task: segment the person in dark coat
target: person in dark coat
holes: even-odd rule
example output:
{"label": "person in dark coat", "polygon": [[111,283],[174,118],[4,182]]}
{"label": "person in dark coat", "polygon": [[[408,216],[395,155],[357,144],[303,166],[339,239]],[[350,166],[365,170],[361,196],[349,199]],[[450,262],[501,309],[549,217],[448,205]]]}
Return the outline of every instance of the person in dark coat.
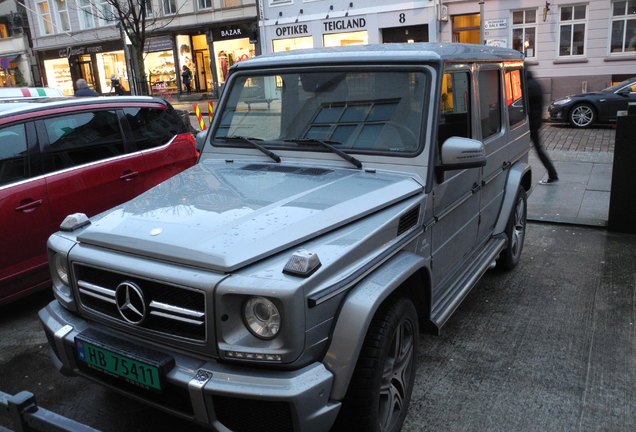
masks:
{"label": "person in dark coat", "polygon": [[182,81],[185,87],[186,93],[189,94],[191,93],[191,89],[192,73],[190,69],[185,65],[183,65],[182,70],[183,70],[181,75],[182,77]]}
{"label": "person in dark coat", "polygon": [[113,74],[110,79],[111,83],[111,92],[113,92],[113,90],[116,95],[124,95],[124,90],[122,85],[121,84],[120,79]]}
{"label": "person in dark coat", "polygon": [[99,96],[99,94],[94,90],[90,88],[89,87],[87,82],[83,79],[78,79],[76,82],[76,89],[74,95],[77,97],[86,97]]}
{"label": "person in dark coat", "polygon": [[529,109],[528,113],[529,119],[530,136],[536,152],[540,160],[546,169],[548,174],[548,179],[538,182],[541,184],[548,184],[558,181],[558,175],[550,158],[543,148],[540,141],[539,131],[542,125],[543,101],[543,91],[540,84],[533,76],[532,71],[526,70],[526,84],[528,95],[528,101]]}

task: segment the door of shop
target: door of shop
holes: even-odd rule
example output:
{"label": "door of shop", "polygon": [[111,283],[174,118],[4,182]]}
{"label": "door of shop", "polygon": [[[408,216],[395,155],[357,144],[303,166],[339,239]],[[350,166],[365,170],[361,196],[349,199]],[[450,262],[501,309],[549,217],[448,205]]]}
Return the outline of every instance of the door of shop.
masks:
{"label": "door of shop", "polygon": [[81,79],[82,77],[88,83],[89,87],[94,88],[99,94],[102,90],[96,87],[96,82],[93,69],[93,65],[91,60],[90,55],[85,55],[80,57],[78,61],[78,66]]}
{"label": "door of shop", "polygon": [[428,25],[417,25],[415,26],[410,26],[387,28],[382,28],[382,39],[383,43],[400,43],[427,42],[429,41],[428,34]]}
{"label": "door of shop", "polygon": [[212,84],[212,80],[213,80],[211,71],[209,50],[195,50],[196,74],[197,86],[201,91],[205,91],[207,92],[211,91]]}

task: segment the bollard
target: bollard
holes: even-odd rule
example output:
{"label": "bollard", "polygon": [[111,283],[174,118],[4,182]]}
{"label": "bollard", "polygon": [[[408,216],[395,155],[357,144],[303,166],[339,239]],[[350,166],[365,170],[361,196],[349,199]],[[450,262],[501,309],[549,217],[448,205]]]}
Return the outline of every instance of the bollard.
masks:
{"label": "bollard", "polygon": [[209,125],[212,122],[214,114],[214,107],[213,102],[214,101],[210,100],[208,102],[208,109]]}
{"label": "bollard", "polygon": [[636,189],[636,177],[633,173],[633,168],[636,163],[636,148],[633,137],[636,136],[636,105],[629,107],[627,115],[617,117],[617,123],[610,198],[608,220],[608,230],[627,233],[636,233],[636,201],[632,195]]}
{"label": "bollard", "polygon": [[206,128],[205,122],[204,120],[198,104],[193,104],[194,109],[199,123],[199,125],[202,131],[207,129]]}

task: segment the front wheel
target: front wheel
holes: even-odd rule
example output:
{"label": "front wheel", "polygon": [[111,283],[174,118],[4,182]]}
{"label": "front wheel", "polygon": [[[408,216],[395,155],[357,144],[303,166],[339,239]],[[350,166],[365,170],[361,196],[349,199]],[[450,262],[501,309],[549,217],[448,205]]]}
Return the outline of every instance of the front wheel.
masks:
{"label": "front wheel", "polygon": [[375,432],[399,432],[406,416],[412,392],[416,369],[416,349],[419,330],[417,314],[412,301],[404,297],[383,305],[375,315],[366,336],[335,430]]}
{"label": "front wheel", "polygon": [[520,187],[517,193],[514,207],[509,217],[505,232],[508,242],[507,248],[502,251],[497,262],[498,267],[504,270],[510,270],[516,266],[520,259],[524,243],[526,231],[527,203],[527,196],[524,188]]}
{"label": "front wheel", "polygon": [[570,124],[574,127],[583,128],[589,127],[594,121],[596,116],[594,108],[588,104],[585,103],[576,105],[572,108],[569,114],[569,120]]}

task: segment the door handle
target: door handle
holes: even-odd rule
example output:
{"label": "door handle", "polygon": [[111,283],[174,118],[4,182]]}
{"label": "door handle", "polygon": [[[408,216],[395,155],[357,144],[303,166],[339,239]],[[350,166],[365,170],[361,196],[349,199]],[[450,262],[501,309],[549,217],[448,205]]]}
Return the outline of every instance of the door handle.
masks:
{"label": "door handle", "polygon": [[43,200],[42,199],[36,200],[28,199],[22,201],[20,206],[16,207],[14,211],[25,212],[29,212],[35,210],[35,209],[43,204]]}
{"label": "door handle", "polygon": [[479,184],[475,183],[474,183],[471,189],[471,190],[473,194],[480,190],[481,186]]}
{"label": "door handle", "polygon": [[123,175],[121,177],[120,175],[120,180],[125,181],[127,182],[132,180],[137,177],[138,177],[139,173],[136,171],[125,171]]}

